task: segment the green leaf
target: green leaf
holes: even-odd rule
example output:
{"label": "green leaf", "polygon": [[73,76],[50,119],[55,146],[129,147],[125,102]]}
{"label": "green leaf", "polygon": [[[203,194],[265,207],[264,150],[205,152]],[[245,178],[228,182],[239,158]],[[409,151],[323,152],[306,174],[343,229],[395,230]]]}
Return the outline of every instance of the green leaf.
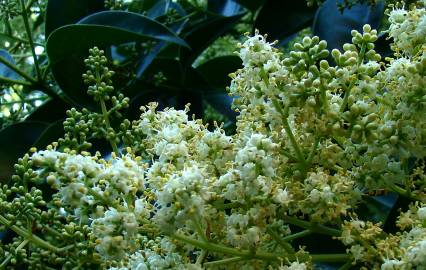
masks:
{"label": "green leaf", "polygon": [[398,199],[398,195],[394,193],[390,193],[382,196],[366,196],[363,201],[358,207],[356,212],[360,219],[364,220],[368,220],[376,223],[380,222],[383,224],[385,224],[390,214],[393,207]]}
{"label": "green leaf", "polygon": [[165,41],[188,47],[188,44],[167,27],[156,21],[144,16],[135,13],[120,11],[105,11],[86,17],[77,24],[64,26],[57,29],[51,34],[47,41],[47,51],[51,64],[55,64],[65,58],[70,54],[87,50],[95,45],[100,47],[112,45],[118,45],[124,43],[137,41],[142,42],[146,42],[147,38]]}
{"label": "green leaf", "polygon": [[10,125],[0,131],[0,182],[4,183],[10,180],[10,177],[13,175],[14,171],[13,165],[17,162],[18,158],[22,157],[33,145],[36,141],[42,132],[44,131],[48,124],[43,122],[31,122],[23,122]]}
{"label": "green leaf", "polygon": [[155,19],[165,15],[172,9],[180,15],[178,16],[185,16],[186,12],[179,4],[174,2],[170,0],[158,0],[153,7],[148,10],[146,16],[150,18]]}
{"label": "green leaf", "polygon": [[214,0],[212,1],[208,1],[208,3],[207,10],[214,13],[219,14],[226,17],[228,16],[232,16],[243,11],[242,6],[235,1],[231,0]]}
{"label": "green leaf", "polygon": [[216,88],[221,88],[225,93],[225,88],[230,85],[231,79],[229,76],[230,73],[234,72],[242,67],[242,61],[239,56],[233,55],[223,56],[214,58],[200,65],[196,69],[207,82],[212,86]]}
{"label": "green leaf", "polygon": [[84,58],[87,57],[89,48],[96,46],[101,47],[105,47],[130,42],[145,42],[152,39],[174,43],[187,47],[187,43],[180,38],[171,30],[165,26],[149,18],[135,13],[120,11],[105,11],[86,17],[77,24],[64,26],[57,29],[50,35],[47,41],[47,52],[52,68],[53,75],[61,88],[69,97],[77,105],[88,107],[92,106],[92,98],[85,93],[87,88],[84,84],[81,76],[85,71]]}
{"label": "green leaf", "polygon": [[104,0],[72,0],[68,1],[60,0],[49,0],[47,4],[46,11],[45,36],[47,37],[56,29],[62,26],[70,24],[74,24],[84,17],[88,15],[101,10],[104,9]]}
{"label": "green leaf", "polygon": [[240,12],[229,16],[211,16],[204,20],[196,24],[191,26],[189,29],[185,29],[182,35],[187,43],[190,45],[191,49],[183,48],[180,49],[180,58],[185,67],[191,66],[195,59],[209,46],[219,37],[226,33],[229,30],[237,23],[239,22],[241,18],[245,13],[244,12]]}
{"label": "green leaf", "polygon": [[[17,73],[2,63],[0,61],[0,76],[3,77],[11,79],[19,79],[20,77]],[[1,57],[8,62],[13,64],[15,65],[16,64],[13,58],[6,50],[0,49],[0,57]]]}
{"label": "green leaf", "polygon": [[317,12],[313,26],[314,35],[320,36],[319,38],[327,41],[327,46],[330,50],[336,48],[341,49],[344,43],[351,43],[352,36],[351,35],[351,30],[357,30],[361,32],[364,24],[370,24],[373,29],[377,29],[379,26],[383,16],[384,6],[384,1],[379,1],[374,5],[367,3],[357,3],[349,9],[345,9],[342,14],[336,5],[339,3],[344,3],[344,0],[327,0],[322,5]]}
{"label": "green leaf", "polygon": [[260,8],[265,2],[265,0],[255,0],[257,1],[251,0],[234,0],[238,3],[247,8],[253,12]]}
{"label": "green leaf", "polygon": [[26,119],[28,121],[33,121],[54,122],[58,120],[66,117],[66,110],[71,108],[70,107],[70,106],[61,100],[57,99],[52,99],[47,101],[30,114]]}
{"label": "green leaf", "polygon": [[38,149],[42,149],[53,142],[64,136],[64,134],[63,123],[65,119],[60,119],[50,124],[40,135],[34,143],[33,146],[37,148]]}
{"label": "green leaf", "polygon": [[314,19],[316,8],[308,7],[305,1],[299,1],[281,0],[283,1],[268,0],[260,10],[255,22],[254,29],[258,29],[261,34],[268,34],[268,38],[272,40],[279,40],[283,43],[288,42],[292,36],[294,34],[310,25]]}

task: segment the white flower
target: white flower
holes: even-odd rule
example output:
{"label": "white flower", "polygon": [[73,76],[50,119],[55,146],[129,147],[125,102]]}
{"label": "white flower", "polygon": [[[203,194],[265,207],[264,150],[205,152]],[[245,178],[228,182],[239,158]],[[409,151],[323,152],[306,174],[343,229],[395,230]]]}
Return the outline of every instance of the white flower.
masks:
{"label": "white flower", "polygon": [[365,248],[359,245],[353,245],[350,249],[350,251],[353,256],[356,262],[357,261],[363,260],[365,253]]}
{"label": "white flower", "polygon": [[304,263],[296,262],[292,262],[294,263],[290,263],[292,264],[288,266],[281,266],[280,265],[279,270],[306,270],[308,269],[306,264]]}
{"label": "white flower", "polygon": [[274,197],[274,199],[277,203],[285,205],[288,205],[291,200],[291,196],[287,190],[287,188],[283,189],[278,189],[275,194]]}
{"label": "white flower", "polygon": [[398,260],[392,259],[385,259],[383,264],[381,266],[381,270],[397,270],[401,269],[401,268],[404,264],[404,262]]}
{"label": "white flower", "polygon": [[418,217],[421,220],[419,221],[425,222],[426,220],[426,207],[422,207],[418,209],[417,213]]}

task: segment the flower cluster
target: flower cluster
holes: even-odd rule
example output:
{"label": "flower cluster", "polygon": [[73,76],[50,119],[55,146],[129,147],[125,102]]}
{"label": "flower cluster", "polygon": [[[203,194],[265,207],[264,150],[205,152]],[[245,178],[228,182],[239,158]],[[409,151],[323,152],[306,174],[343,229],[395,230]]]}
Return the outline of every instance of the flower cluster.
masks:
{"label": "flower cluster", "polygon": [[[131,122],[125,119],[118,127],[111,124],[108,117],[126,104],[124,97],[111,97],[110,72],[101,51],[93,48],[87,63],[89,70],[83,77],[91,85],[89,92],[101,106],[102,114],[71,110],[66,122],[67,138],[20,160],[11,188],[7,186],[0,189],[0,211],[9,215],[0,215],[0,223],[17,233],[14,242],[0,247],[5,253],[6,263],[21,259],[31,265],[64,265],[64,269],[76,268],[147,269],[313,269],[317,263],[338,262],[347,270],[353,263],[357,268],[374,269],[424,269],[426,265],[426,196],[423,160],[426,155],[425,87],[426,83],[425,10],[420,4],[408,10],[393,9],[390,13],[390,34],[394,39],[395,57],[385,64],[373,48],[378,32],[365,24],[362,32],[352,31],[352,43],[345,44],[342,50],[327,51],[327,43],[316,37],[306,37],[285,56],[257,32],[238,47],[244,67],[230,75],[233,79],[228,91],[235,97],[234,107],[238,112],[236,133],[228,136],[218,124],[211,128],[188,115],[189,107],[183,110],[169,108],[159,111],[155,102],[143,107],[140,119]],[[369,192],[383,190],[410,201],[408,211],[402,212],[396,221],[392,220],[395,230],[390,232],[383,224],[359,217],[357,209],[372,200]],[[348,247],[339,254],[318,254],[306,247],[304,240],[310,234],[321,234]],[[87,152],[90,130],[109,142],[114,152],[107,156]],[[48,186],[49,194],[44,194],[39,187]],[[31,246],[25,253],[23,247],[30,242]]]}

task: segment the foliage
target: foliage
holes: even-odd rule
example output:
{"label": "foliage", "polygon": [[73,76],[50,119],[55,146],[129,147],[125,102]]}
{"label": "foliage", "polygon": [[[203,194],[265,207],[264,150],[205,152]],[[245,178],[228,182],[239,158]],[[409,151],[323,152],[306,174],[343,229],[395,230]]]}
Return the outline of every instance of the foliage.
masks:
{"label": "foliage", "polygon": [[[421,269],[426,267],[425,255],[426,202],[424,169],[425,147],[425,3],[391,4],[386,12],[388,30],[380,34],[375,30],[383,20],[384,2],[326,1],[319,6],[283,1],[154,1],[58,1],[1,1],[1,17],[5,23],[1,33],[0,69],[2,121],[3,128],[0,132],[0,162],[4,184],[0,190],[0,268],[67,269],[306,269],[322,267],[348,269]],[[271,43],[257,31],[243,39],[241,32],[256,28],[276,41]],[[238,56],[229,54],[238,48]]]}

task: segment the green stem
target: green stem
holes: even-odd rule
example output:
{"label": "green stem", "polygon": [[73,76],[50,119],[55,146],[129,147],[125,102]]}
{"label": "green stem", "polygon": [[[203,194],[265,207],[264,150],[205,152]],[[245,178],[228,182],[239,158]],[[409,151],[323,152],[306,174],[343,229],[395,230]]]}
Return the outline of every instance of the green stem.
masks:
{"label": "green stem", "polygon": [[304,230],[300,232],[292,234],[283,238],[281,238],[285,241],[289,242],[296,239],[309,235],[313,233],[311,230],[307,229],[308,230]]}
{"label": "green stem", "polygon": [[393,191],[404,197],[414,201],[419,201],[423,202],[426,201],[425,198],[422,198],[414,195],[410,192],[400,187],[393,183],[389,183],[389,188]]}
{"label": "green stem", "polygon": [[30,99],[26,99],[17,101],[13,101],[9,102],[0,103],[0,105],[10,105],[22,103],[28,103],[34,101],[40,100],[42,101],[45,99],[41,98],[32,98]]}
{"label": "green stem", "polygon": [[291,245],[292,244],[290,244],[282,238],[279,234],[275,232],[272,228],[268,227],[267,230],[267,231],[274,239],[277,243],[285,249],[288,253],[293,254],[295,253],[295,251]]}
{"label": "green stem", "polygon": [[308,156],[308,158],[306,160],[305,173],[306,173],[307,169],[308,171],[310,167],[313,159],[315,155],[316,151],[320,141],[320,138],[318,137],[316,137]]}
{"label": "green stem", "polygon": [[352,89],[354,85],[356,80],[354,80],[356,79],[352,80],[348,88],[344,84],[342,88],[345,90],[345,91],[342,103],[339,110],[341,113],[344,112],[345,109],[348,102],[348,99],[350,95],[351,89]]}
{"label": "green stem", "polygon": [[[111,128],[108,115],[108,111],[107,111],[105,102],[101,97],[100,102],[101,108],[104,120],[107,127],[107,129]],[[117,156],[119,155],[119,151],[115,141],[113,139],[109,140],[109,141],[113,150]]]}
{"label": "green stem", "polygon": [[[23,43],[29,43],[29,41],[18,37],[14,36],[4,33],[0,33],[0,37],[11,40]],[[35,45],[39,46],[43,46],[43,44],[41,43],[34,42]]]}
{"label": "green stem", "polygon": [[221,265],[225,265],[236,262],[244,260],[248,260],[246,258],[238,257],[230,257],[232,258],[221,259],[223,260],[218,260],[210,262],[207,262],[202,265],[205,267],[216,267]]}
{"label": "green stem", "polygon": [[28,81],[34,84],[38,83],[37,82],[36,79],[35,79],[24,72],[20,69],[15,64],[11,63],[7,60],[1,56],[0,57],[0,63],[4,64],[6,66],[18,74],[22,77],[26,79]]}
{"label": "green stem", "polygon": [[8,84],[17,84],[27,86],[31,86],[32,84],[28,82],[24,81],[18,80],[13,79],[1,76],[0,77],[0,82],[2,82]]}
{"label": "green stem", "polygon": [[12,223],[0,214],[0,223],[1,223],[12,230],[20,236],[29,241],[35,244],[40,247],[44,248],[56,253],[60,252],[62,249],[55,246],[34,235],[26,230],[19,227],[15,225],[9,225]]}
{"label": "green stem", "polygon": [[9,263],[13,256],[12,254],[9,254],[3,261],[0,265],[0,270],[2,270],[6,269],[6,267]]}
{"label": "green stem", "polygon": [[299,146],[296,140],[289,124],[288,121],[287,117],[282,110],[280,106],[280,105],[276,99],[272,99],[272,102],[276,110],[281,114],[285,131],[290,140],[290,144],[291,143],[293,148],[296,153],[299,162],[303,165],[305,165],[305,159]]}
{"label": "green stem", "polygon": [[256,259],[268,261],[282,261],[284,258],[290,261],[301,260],[309,260],[310,257],[314,262],[347,262],[351,257],[347,254],[318,254],[308,255],[305,257],[298,256],[297,258],[294,254],[280,254],[264,252],[260,251],[254,252],[251,250],[243,250],[229,247],[218,244],[197,240],[190,237],[185,236],[181,234],[176,233],[170,236],[175,239],[191,245],[195,247],[209,251],[228,255],[236,257],[240,257],[246,259]]}
{"label": "green stem", "polygon": [[[6,266],[12,258],[14,256],[11,254],[0,264],[0,268],[1,270],[5,269]],[[27,245],[29,242],[30,241],[26,239],[16,248],[15,252],[17,252]]]}
{"label": "green stem", "polygon": [[348,270],[352,267],[352,263],[353,262],[349,261],[347,262],[338,269],[339,270]]}
{"label": "green stem", "polygon": [[195,264],[200,265],[202,265],[202,263],[204,260],[207,254],[208,253],[204,250],[203,249],[197,259]]}
{"label": "green stem", "polygon": [[220,201],[214,201],[212,204],[212,205],[215,209],[220,210],[232,209],[237,207],[241,207],[241,203],[237,202],[224,203]]}
{"label": "green stem", "polygon": [[324,86],[321,81],[320,90],[320,95],[323,107],[322,105],[322,107],[324,110],[324,112],[327,112],[329,107],[328,104],[326,94],[326,90]]}
{"label": "green stem", "polygon": [[[348,102],[348,99],[350,95],[351,90],[355,84],[357,80],[357,78],[354,78],[351,82],[348,88],[347,86],[347,89],[345,85],[343,85],[343,89],[345,90],[343,101],[340,107],[340,110],[338,111],[342,112],[344,111]],[[361,46],[361,48],[360,52],[358,56],[357,63],[357,67],[359,67],[362,63],[364,59],[366,47],[366,45],[364,42]]]}
{"label": "green stem", "polygon": [[208,241],[208,240],[204,232],[200,223],[196,218],[197,217],[192,217],[192,221],[196,231],[200,238],[204,241]]}
{"label": "green stem", "polygon": [[316,224],[296,218],[288,216],[283,216],[283,220],[290,224],[295,225],[302,228],[308,229],[313,232],[334,236],[340,236],[342,231],[332,228],[322,225]]}
{"label": "green stem", "polygon": [[24,23],[24,24],[28,38],[29,43],[32,55],[33,55],[34,63],[38,80],[40,82],[42,81],[42,77],[41,75],[40,68],[37,56],[35,52],[35,45],[33,39],[31,30],[29,24],[27,10],[24,0],[20,0],[22,11],[22,15]]}

